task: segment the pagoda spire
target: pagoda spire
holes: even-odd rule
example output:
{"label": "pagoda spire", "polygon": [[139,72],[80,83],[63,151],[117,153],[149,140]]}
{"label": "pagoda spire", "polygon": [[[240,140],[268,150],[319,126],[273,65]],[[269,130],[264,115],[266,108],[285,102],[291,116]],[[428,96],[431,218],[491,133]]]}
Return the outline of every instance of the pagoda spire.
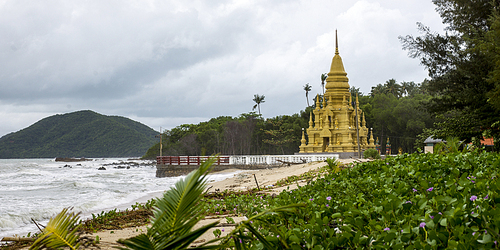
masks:
{"label": "pagoda spire", "polygon": [[335,32],[335,54],[338,55],[339,53],[338,46],[338,42],[337,29]]}
{"label": "pagoda spire", "polygon": [[339,31],[335,30],[335,53],[332,59],[330,70],[328,74],[328,78],[326,80],[325,90],[325,95],[332,96],[334,105],[340,105],[342,101],[342,95],[347,94],[350,87],[348,81],[347,74],[345,71],[342,59],[339,53],[338,42],[338,32]]}

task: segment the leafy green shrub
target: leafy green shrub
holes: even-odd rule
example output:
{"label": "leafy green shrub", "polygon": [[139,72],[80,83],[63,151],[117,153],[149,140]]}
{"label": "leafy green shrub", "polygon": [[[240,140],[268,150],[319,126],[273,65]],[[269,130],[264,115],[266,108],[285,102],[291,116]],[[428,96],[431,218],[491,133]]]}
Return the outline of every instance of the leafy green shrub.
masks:
{"label": "leafy green shrub", "polygon": [[381,158],[377,150],[375,149],[368,149],[363,152],[363,157],[366,158],[380,159]]}
{"label": "leafy green shrub", "polygon": [[329,158],[326,159],[327,164],[327,168],[329,173],[338,173],[336,172],[340,171],[340,167],[341,163],[335,159]]}
{"label": "leafy green shrub", "polygon": [[[303,186],[295,190],[284,190],[276,197],[254,194],[231,198],[227,197],[218,203],[216,207],[237,208],[238,213],[248,216],[257,214],[266,208],[296,203],[306,203],[306,207],[294,214],[267,216],[264,221],[254,221],[253,227],[258,228],[261,235],[276,249],[486,249],[497,248],[500,240],[500,181],[498,177],[500,173],[500,155],[477,151],[465,153],[400,155],[379,161],[360,163],[335,173],[327,174],[312,181],[310,185]],[[255,238],[245,243],[249,249],[262,249],[260,241]]]}

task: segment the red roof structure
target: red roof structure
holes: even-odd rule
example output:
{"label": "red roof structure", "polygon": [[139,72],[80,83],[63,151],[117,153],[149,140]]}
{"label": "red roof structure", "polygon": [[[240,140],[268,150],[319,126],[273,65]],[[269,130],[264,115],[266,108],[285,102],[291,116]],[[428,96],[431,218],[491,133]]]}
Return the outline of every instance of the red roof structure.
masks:
{"label": "red roof structure", "polygon": [[482,139],[481,140],[481,144],[487,146],[492,146],[494,145],[493,138],[484,138]]}

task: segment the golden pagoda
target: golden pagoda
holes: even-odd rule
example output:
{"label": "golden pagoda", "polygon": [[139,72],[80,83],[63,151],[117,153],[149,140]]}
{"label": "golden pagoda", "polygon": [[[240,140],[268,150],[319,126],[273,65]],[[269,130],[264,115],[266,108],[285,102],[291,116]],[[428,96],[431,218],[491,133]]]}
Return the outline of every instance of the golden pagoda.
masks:
{"label": "golden pagoda", "polygon": [[349,88],[347,73],[345,72],[342,60],[339,54],[337,34],[336,32],[336,45],[335,54],[332,60],[330,71],[326,80],[326,89],[322,103],[318,95],[316,99],[316,107],[311,114],[309,122],[309,126],[306,131],[308,136],[308,142],[306,139],[303,130],[300,148],[300,153],[339,152],[358,152],[358,147],[357,132],[356,128],[358,123],[359,133],[360,149],[364,150],[375,147],[372,132],[368,141],[368,136],[369,132],[367,128],[364,113],[359,107],[358,97],[356,95],[355,106],[354,108],[351,95]]}

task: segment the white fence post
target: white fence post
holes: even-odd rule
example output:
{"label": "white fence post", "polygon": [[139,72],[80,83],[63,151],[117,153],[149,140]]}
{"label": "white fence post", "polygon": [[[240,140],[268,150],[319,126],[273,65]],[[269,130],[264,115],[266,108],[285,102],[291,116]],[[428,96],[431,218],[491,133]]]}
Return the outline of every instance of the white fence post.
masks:
{"label": "white fence post", "polygon": [[280,163],[276,160],[287,161],[293,163],[300,163],[304,161],[306,163],[313,162],[328,158],[338,159],[340,155],[334,154],[329,155],[254,155],[238,156],[234,155],[229,157],[229,165],[241,165],[239,164],[247,165],[274,165]]}

